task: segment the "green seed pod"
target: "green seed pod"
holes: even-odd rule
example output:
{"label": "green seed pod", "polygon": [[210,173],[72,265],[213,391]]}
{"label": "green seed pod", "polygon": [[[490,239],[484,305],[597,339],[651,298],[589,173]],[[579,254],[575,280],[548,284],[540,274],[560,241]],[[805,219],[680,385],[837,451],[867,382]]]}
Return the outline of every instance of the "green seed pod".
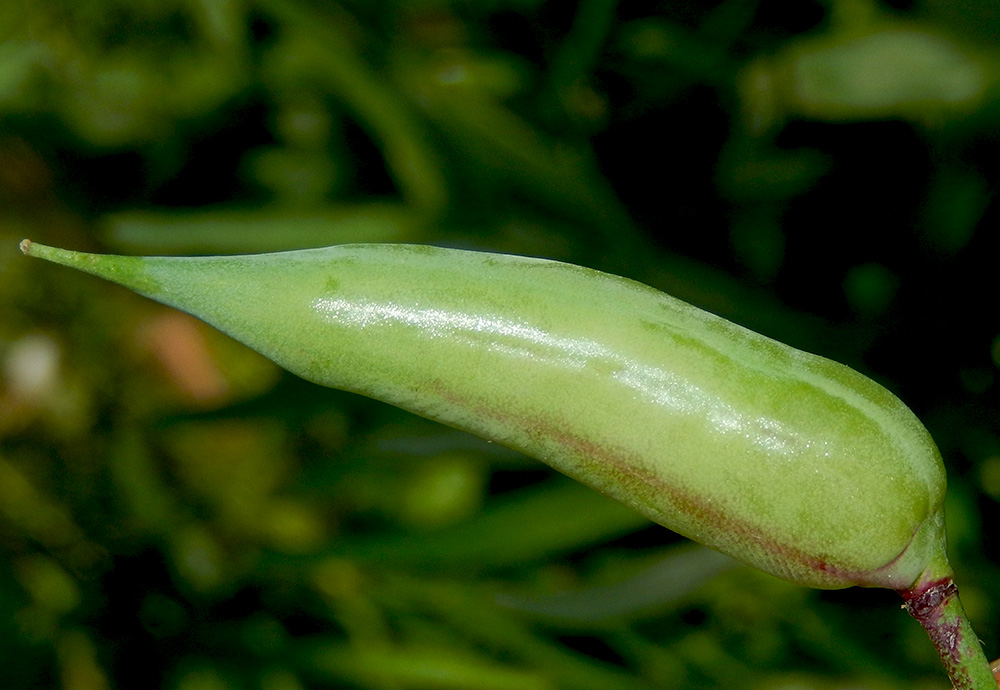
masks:
{"label": "green seed pod", "polygon": [[201,318],[302,377],[320,384],[363,394],[521,450],[640,511],[658,523],[780,577],[812,587],[880,586],[905,591],[930,566],[945,568],[942,503],[945,489],[944,467],[930,435],[904,404],[880,385],[840,364],[785,346],[639,283],[577,266],[540,259],[410,245],[355,245],[247,256],[182,258],[101,256],[54,249],[24,241],[24,253],[91,272]]}

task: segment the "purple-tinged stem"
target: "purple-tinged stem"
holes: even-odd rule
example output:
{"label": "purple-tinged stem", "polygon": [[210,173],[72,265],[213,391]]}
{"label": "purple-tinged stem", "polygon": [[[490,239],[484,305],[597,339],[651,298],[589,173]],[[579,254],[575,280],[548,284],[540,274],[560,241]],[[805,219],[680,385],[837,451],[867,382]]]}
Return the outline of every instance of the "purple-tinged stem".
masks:
{"label": "purple-tinged stem", "polygon": [[951,570],[945,562],[942,566],[928,568],[911,588],[900,592],[904,599],[906,609],[926,630],[943,663],[955,690],[997,690],[998,686],[978,638],[974,632],[961,604]]}

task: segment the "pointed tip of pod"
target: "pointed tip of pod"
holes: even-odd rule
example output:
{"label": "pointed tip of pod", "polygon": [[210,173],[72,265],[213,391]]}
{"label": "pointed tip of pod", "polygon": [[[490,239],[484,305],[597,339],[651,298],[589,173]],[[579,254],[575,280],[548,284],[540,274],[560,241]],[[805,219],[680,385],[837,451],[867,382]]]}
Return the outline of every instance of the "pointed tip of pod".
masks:
{"label": "pointed tip of pod", "polygon": [[59,263],[65,263],[65,256],[75,253],[70,251],[56,248],[37,243],[29,239],[23,239],[19,244],[19,248],[25,256],[47,260]]}
{"label": "pointed tip of pod", "polygon": [[148,258],[96,254],[53,247],[34,242],[29,239],[23,239],[19,244],[20,249],[24,255],[82,271],[105,279],[131,289],[146,296],[157,289],[158,283],[148,275]]}
{"label": "pointed tip of pod", "polygon": [[29,239],[23,239],[19,244],[19,248],[24,255],[31,257],[69,265],[70,258],[80,253],[44,245],[33,241]]}

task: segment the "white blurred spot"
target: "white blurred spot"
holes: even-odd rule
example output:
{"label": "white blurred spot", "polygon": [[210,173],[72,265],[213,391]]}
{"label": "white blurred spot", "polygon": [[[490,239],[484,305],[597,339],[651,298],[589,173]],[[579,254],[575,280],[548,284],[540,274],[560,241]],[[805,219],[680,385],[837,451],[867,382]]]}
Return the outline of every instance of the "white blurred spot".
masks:
{"label": "white blurred spot", "polygon": [[15,397],[34,402],[44,399],[55,387],[59,376],[60,348],[54,340],[47,336],[39,334],[31,334],[23,337],[13,343],[4,354],[2,365],[3,378],[11,394]]}

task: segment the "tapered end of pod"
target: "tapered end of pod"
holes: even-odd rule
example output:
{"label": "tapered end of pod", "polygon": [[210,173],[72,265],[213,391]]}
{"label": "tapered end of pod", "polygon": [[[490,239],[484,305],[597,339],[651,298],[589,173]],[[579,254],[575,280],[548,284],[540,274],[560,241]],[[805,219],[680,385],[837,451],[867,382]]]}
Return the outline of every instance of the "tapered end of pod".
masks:
{"label": "tapered end of pod", "polygon": [[83,264],[89,259],[92,264],[94,255],[43,245],[28,239],[22,239],[18,246],[23,254],[30,257],[39,258],[56,263],[77,268],[83,268]]}
{"label": "tapered end of pod", "polygon": [[22,239],[19,245],[21,252],[25,255],[31,257],[39,258],[74,267],[79,265],[79,258],[84,255],[80,253],[52,247],[37,243],[29,239]]}
{"label": "tapered end of pod", "polygon": [[145,295],[156,288],[157,283],[150,278],[143,261],[140,257],[101,255],[73,251],[52,247],[34,242],[29,239],[23,239],[18,246],[24,255],[45,260],[54,263],[77,269],[122,285]]}

